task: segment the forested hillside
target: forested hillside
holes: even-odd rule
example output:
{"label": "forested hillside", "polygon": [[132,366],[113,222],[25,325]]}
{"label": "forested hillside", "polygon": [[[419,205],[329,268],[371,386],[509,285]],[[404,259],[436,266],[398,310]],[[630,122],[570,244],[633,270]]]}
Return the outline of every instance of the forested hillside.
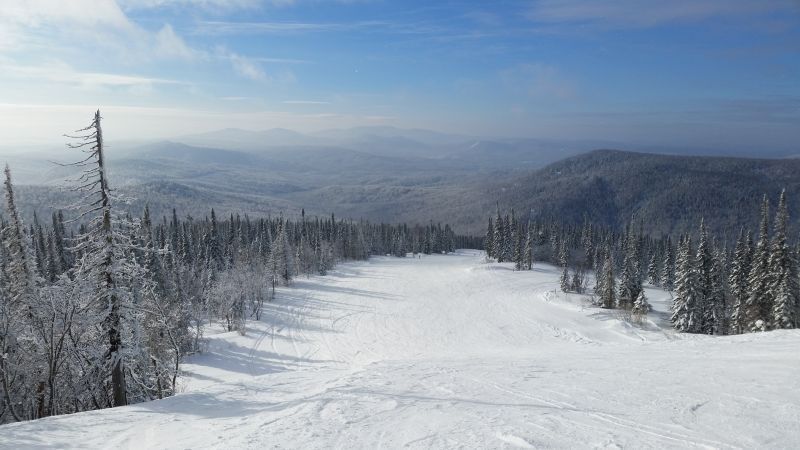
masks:
{"label": "forested hillside", "polygon": [[492,211],[494,201],[514,207],[520,216],[530,215],[538,219],[553,219],[580,224],[588,217],[593,223],[620,229],[630,222],[641,224],[648,233],[655,235],[661,233],[678,234],[696,229],[701,217],[711,231],[733,240],[743,226],[753,229],[757,228],[760,199],[765,194],[774,199],[785,188],[790,209],[800,210],[800,159],[779,160],[659,155],[605,150],[600,150],[560,161],[545,168],[508,181],[498,181],[478,196],[484,200],[485,219]]}
{"label": "forested hillside", "polygon": [[[594,223],[618,229],[634,219],[650,234],[679,233],[695,229],[702,215],[710,231],[732,240],[742,226],[755,228],[760,197],[765,194],[773,198],[785,188],[792,209],[800,209],[800,160],[663,155],[602,150],[570,157],[540,168],[558,154],[514,145],[513,151],[495,146],[481,150],[482,143],[455,155],[426,158],[413,151],[410,155],[379,154],[336,147],[310,146],[272,147],[249,151],[197,147],[171,142],[161,142],[129,149],[109,158],[109,169],[119,191],[134,199],[128,208],[139,216],[147,202],[154,216],[169,215],[173,207],[194,216],[205,215],[211,206],[221,215],[237,214],[264,215],[282,212],[288,217],[297,217],[303,208],[309,215],[325,215],[335,212],[343,217],[388,222],[446,222],[466,233],[482,235],[487,217],[493,214],[498,203],[503,208],[514,208],[522,218],[582,223],[586,216]],[[34,210],[49,216],[53,206],[71,201],[70,193],[55,187],[66,175],[64,169],[47,162],[24,178],[18,191],[25,216],[30,218]],[[482,154],[478,159],[466,156],[471,150]]]}

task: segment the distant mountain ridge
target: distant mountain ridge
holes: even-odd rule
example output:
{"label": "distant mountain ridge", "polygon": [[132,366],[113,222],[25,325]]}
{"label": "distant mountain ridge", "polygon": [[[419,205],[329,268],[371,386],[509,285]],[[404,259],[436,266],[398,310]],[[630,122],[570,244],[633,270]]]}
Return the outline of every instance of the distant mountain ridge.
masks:
{"label": "distant mountain ridge", "polygon": [[599,150],[569,158],[505,182],[495,183],[481,195],[514,207],[523,214],[538,217],[554,217],[577,223],[583,220],[584,214],[596,222],[620,228],[630,221],[654,233],[678,233],[697,230],[701,216],[712,229],[734,237],[741,226],[756,230],[761,197],[766,194],[774,205],[781,190],[786,189],[791,213],[795,219],[800,217],[800,159],[752,159],[742,158],[660,155],[609,150]]}
{"label": "distant mountain ridge", "polygon": [[[440,221],[458,226],[460,232],[482,234],[498,202],[504,210],[513,206],[520,216],[557,219],[580,223],[586,215],[597,223],[619,228],[632,220],[654,233],[695,231],[701,215],[712,229],[734,235],[741,226],[755,227],[759,198],[766,193],[774,200],[782,188],[787,188],[792,215],[800,218],[800,159],[756,159],[647,154],[610,150],[587,151],[544,140],[471,140],[462,144],[420,145],[418,149],[435,149],[437,157],[332,145],[263,145],[241,149],[200,146],[171,141],[154,142],[108,153],[111,186],[139,199],[131,205],[135,214],[147,203],[155,215],[170,213],[172,208],[194,215],[206,215],[212,206],[222,214],[236,213],[262,215],[283,212],[289,216],[303,208],[310,214],[326,215],[334,212],[339,216],[391,222]],[[51,186],[46,188],[30,187],[20,195],[30,195],[28,212],[46,213],[44,205],[66,205],[52,185],[68,177],[67,169],[38,161],[21,171],[27,184]],[[239,139],[243,130],[224,130],[215,136]],[[295,132],[277,129],[265,133],[295,139]],[[390,140],[397,129],[377,129]],[[453,136],[433,136],[429,140],[447,140]],[[265,140],[262,132],[244,132]],[[407,142],[412,138],[403,135],[397,140]]]}

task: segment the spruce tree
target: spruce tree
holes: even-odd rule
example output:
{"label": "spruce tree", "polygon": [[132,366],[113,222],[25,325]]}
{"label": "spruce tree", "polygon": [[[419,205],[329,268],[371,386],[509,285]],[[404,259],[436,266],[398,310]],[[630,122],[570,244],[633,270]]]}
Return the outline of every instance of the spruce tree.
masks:
{"label": "spruce tree", "polygon": [[671,291],[674,289],[675,271],[675,264],[673,256],[671,243],[668,241],[665,248],[664,256],[660,278],[660,286],[667,291]]}
{"label": "spruce tree", "polygon": [[496,220],[495,218],[494,237],[492,242],[495,259],[499,263],[505,262],[506,231],[505,231],[503,219],[500,214],[499,206],[498,205]]}
{"label": "spruce tree", "polygon": [[701,333],[702,317],[702,310],[698,300],[698,295],[696,271],[696,266],[692,252],[691,238],[686,236],[681,244],[676,263],[675,297],[673,301],[671,321],[675,329],[682,332]]}
{"label": "spruce tree", "polygon": [[660,277],[657,259],[657,255],[654,251],[647,268],[648,281],[651,285],[658,286],[660,285]]}
{"label": "spruce tree", "polygon": [[484,241],[484,247],[486,254],[487,258],[495,258],[495,250],[494,239],[495,233],[494,226],[491,216],[489,219],[487,230]]}
{"label": "spruce tree", "polygon": [[702,315],[700,330],[701,333],[711,334],[714,327],[712,320],[713,311],[716,307],[712,293],[714,281],[712,272],[714,264],[710,247],[708,240],[708,235],[704,220],[701,219],[699,240],[695,262],[695,272],[697,292],[697,306],[700,310]]}
{"label": "spruce tree", "polygon": [[748,276],[748,294],[744,306],[743,318],[745,331],[767,331],[770,327],[770,320],[772,316],[773,302],[770,289],[773,283],[769,268],[769,237],[768,233],[769,225],[769,202],[765,194],[761,209],[761,222],[759,230],[759,238],[755,246],[750,272]]}
{"label": "spruce tree", "polygon": [[620,280],[618,299],[618,308],[629,310],[642,288],[640,274],[639,251],[639,239],[629,232],[625,240],[624,248],[625,252],[623,260],[623,265]]}
{"label": "spruce tree", "polygon": [[631,309],[631,313],[633,317],[636,322],[642,322],[647,315],[651,308],[644,291],[645,290],[641,290],[638,295],[636,300],[635,300]]}
{"label": "spruce tree", "polygon": [[707,327],[705,331],[710,334],[719,335],[727,334],[730,327],[728,313],[728,298],[726,286],[725,259],[725,251],[718,249],[712,254],[711,285],[708,295],[705,300],[706,304],[704,322]]}
{"label": "spruce tree", "polygon": [[744,332],[746,328],[744,310],[749,292],[748,281],[751,263],[752,241],[752,233],[741,228],[737,241],[728,281],[732,303],[730,314],[730,333],[737,334]]}
{"label": "spruce tree", "polygon": [[798,290],[797,269],[793,253],[787,242],[787,231],[789,219],[784,189],[781,194],[775,220],[774,231],[769,261],[769,268],[771,275],[770,297],[773,302],[770,321],[773,328],[780,329],[788,329],[797,327]]}
{"label": "spruce tree", "polygon": [[614,264],[610,245],[606,247],[605,258],[603,265],[603,272],[602,281],[599,294],[601,298],[601,308],[610,309],[614,308],[616,301],[615,296],[616,290],[614,272]]}
{"label": "spruce tree", "polygon": [[533,240],[530,223],[527,228],[526,238],[525,240],[523,256],[525,270],[532,270],[533,260],[533,245],[532,238]]}

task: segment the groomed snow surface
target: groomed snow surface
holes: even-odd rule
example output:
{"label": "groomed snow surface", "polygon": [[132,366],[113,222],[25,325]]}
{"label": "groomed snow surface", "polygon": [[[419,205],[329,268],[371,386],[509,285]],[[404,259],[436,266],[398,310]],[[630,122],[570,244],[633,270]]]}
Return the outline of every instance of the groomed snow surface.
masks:
{"label": "groomed snow surface", "polygon": [[133,406],[58,417],[0,427],[0,446],[7,448],[47,447],[162,448],[295,448],[301,449],[406,448],[800,448],[800,332],[796,330],[726,337],[674,334],[665,320],[670,295],[654,288],[646,291],[657,310],[641,328],[620,320],[618,313],[589,306],[588,297],[558,293],[559,269],[539,263],[532,272],[514,272],[509,264],[486,264],[482,252],[462,251],[457,254],[402,258],[380,257],[367,262],[343,264],[330,276],[296,280],[291,288],[281,289],[274,303],[266,305],[262,322],[250,322],[245,336],[227,332],[209,337],[208,351],[184,364],[183,392],[175,397]]}

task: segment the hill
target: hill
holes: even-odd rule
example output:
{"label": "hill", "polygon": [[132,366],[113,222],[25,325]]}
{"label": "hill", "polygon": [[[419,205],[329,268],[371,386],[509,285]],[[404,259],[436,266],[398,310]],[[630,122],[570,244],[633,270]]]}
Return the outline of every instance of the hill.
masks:
{"label": "hill", "polygon": [[[335,211],[338,216],[392,222],[448,222],[464,233],[482,234],[498,203],[504,210],[514,206],[518,215],[580,223],[588,216],[594,223],[620,228],[633,219],[651,233],[678,233],[695,230],[702,216],[713,230],[733,237],[742,226],[755,228],[760,198],[766,193],[774,201],[782,188],[787,189],[791,213],[800,218],[800,159],[756,159],[647,154],[609,150],[592,151],[549,163],[561,154],[546,145],[531,141],[525,146],[476,140],[465,149],[432,158],[369,152],[334,146],[304,145],[276,146],[245,150],[193,146],[176,142],[165,141],[132,148],[109,157],[112,185],[136,200],[130,204],[137,215],[147,202],[156,216],[170,214],[173,207],[181,214],[206,215],[212,207],[222,214],[297,214],[302,207],[311,215],[327,215]],[[64,168],[21,160],[21,180],[30,185],[20,188],[24,207],[47,215],[45,205],[67,205],[66,193],[43,187],[68,177]],[[240,136],[239,131],[229,129],[226,136]]]}
{"label": "hill", "polygon": [[493,199],[536,217],[553,218],[580,223],[585,215],[597,223],[621,227],[632,219],[653,233],[678,233],[696,229],[702,216],[711,229],[734,237],[741,226],[756,228],[760,201],[765,193],[775,202],[781,190],[786,188],[790,209],[796,217],[800,216],[800,159],[783,160],[661,155],[604,150],[600,150],[569,158],[505,182],[495,183],[482,192],[482,197]]}

